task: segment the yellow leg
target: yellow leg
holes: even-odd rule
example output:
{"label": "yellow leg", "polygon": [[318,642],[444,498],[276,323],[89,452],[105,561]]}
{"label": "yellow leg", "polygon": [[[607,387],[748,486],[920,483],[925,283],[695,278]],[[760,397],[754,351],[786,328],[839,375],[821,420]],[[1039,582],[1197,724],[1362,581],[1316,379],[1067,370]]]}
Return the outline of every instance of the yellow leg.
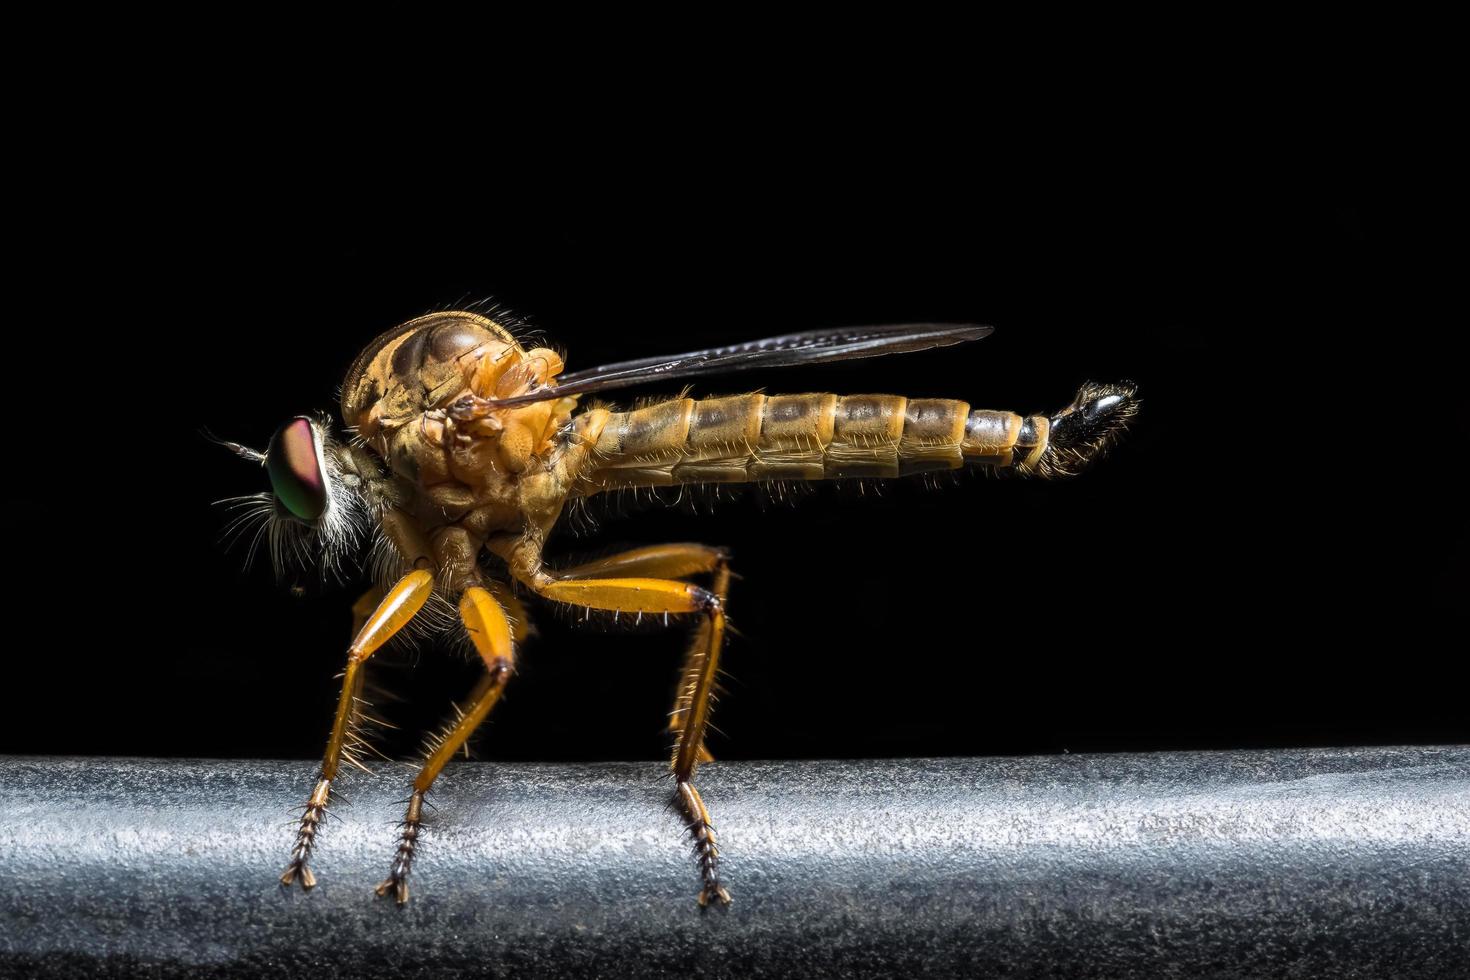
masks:
{"label": "yellow leg", "polygon": [[725,626],[723,603],[716,594],[692,584],[665,579],[632,577],[626,578],[594,578],[541,582],[533,586],[538,593],[548,598],[600,610],[639,613],[699,613],[705,617],[702,653],[691,662],[692,686],[674,751],[673,768],[677,782],[676,801],[694,840],[703,884],[698,900],[702,907],[712,899],[728,905],[731,897],[720,881],[718,870],[719,852],[714,828],[702,799],[692,783],[709,717],[710,697],[714,685]]}
{"label": "yellow leg", "polygon": [[510,623],[513,643],[518,647],[534,632],[524,603],[512,591],[510,586],[501,582],[489,581],[484,585],[504,611]]}
{"label": "yellow leg", "polygon": [[337,709],[318,781],[308,801],[300,823],[290,862],[280,878],[282,885],[290,885],[299,878],[303,887],[309,889],[315,885],[315,877],[308,865],[319,827],[325,817],[333,780],[339,768],[351,718],[361,685],[361,665],[412,619],[432,593],[434,578],[428,570],[418,569],[407,574],[392,587],[358,630],[350,647]]}
{"label": "yellow leg", "polygon": [[515,652],[512,627],[501,605],[488,589],[473,585],[464,591],[459,606],[459,613],[477,651],[485,662],[488,674],[478,683],[466,709],[454,726],[436,746],[415,779],[406,814],[400,826],[400,839],[388,877],[375,888],[379,896],[393,894],[400,906],[408,901],[408,878],[417,846],[425,795],[446,764],[485,719],[498,701],[514,669]]}
{"label": "yellow leg", "polygon": [[729,559],[724,549],[693,543],[676,543],[642,547],[608,556],[558,573],[559,578],[565,580],[592,578],[631,577],[653,577],[673,579],[714,572]]}
{"label": "yellow leg", "polygon": [[[664,578],[682,578],[709,573],[712,577],[711,590],[723,606],[727,604],[730,580],[729,555],[725,549],[690,543],[675,543],[640,548],[616,554],[560,573],[562,579],[617,576],[644,576]],[[668,730],[677,736],[684,729],[706,652],[710,645],[710,623],[706,618],[699,626],[687,651],[676,692],[675,704],[670,714]],[[702,740],[697,748],[697,763],[714,761]]]}
{"label": "yellow leg", "polygon": [[352,632],[353,637],[358,635],[369,618],[383,600],[385,593],[381,587],[374,585],[365,592],[356,601],[352,608],[353,619]]}
{"label": "yellow leg", "polygon": [[[709,620],[704,620],[697,630],[686,653],[673,709],[670,716],[669,731],[676,735],[675,752],[672,764],[677,768],[678,754],[683,732],[687,728],[692,705],[701,696],[708,701],[713,699],[714,680],[701,692],[701,678],[704,674],[707,651],[712,649],[711,631],[713,627]],[[714,571],[711,590],[724,609],[727,605],[731,573],[729,568],[727,555],[721,551]],[[702,731],[696,746],[696,764],[713,761],[713,755],[707,750]]]}

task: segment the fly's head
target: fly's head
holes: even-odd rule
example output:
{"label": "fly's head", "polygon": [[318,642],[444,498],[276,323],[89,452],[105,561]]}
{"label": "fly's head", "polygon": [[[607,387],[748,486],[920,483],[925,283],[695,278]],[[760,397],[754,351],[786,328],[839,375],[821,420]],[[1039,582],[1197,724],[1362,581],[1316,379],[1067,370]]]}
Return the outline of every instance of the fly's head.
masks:
{"label": "fly's head", "polygon": [[368,484],[372,478],[371,461],[364,452],[333,440],[325,420],[301,415],[279,426],[264,452],[226,441],[220,444],[265,469],[271,491],[219,501],[234,512],[225,533],[231,540],[249,540],[249,561],[265,543],[278,577],[299,571],[313,571],[324,577],[342,575],[347,561],[357,553],[369,527]]}
{"label": "fly's head", "polygon": [[[554,384],[563,367],[562,357],[548,348],[525,349],[505,327],[480,314],[454,310],[419,317],[379,336],[355,360],[342,387],[343,420],[399,474],[424,484],[452,476],[470,484],[481,481],[490,471],[520,472],[549,442],[551,433],[571,412],[570,400],[540,402],[496,410],[486,404]],[[465,405],[483,406],[467,413]]]}

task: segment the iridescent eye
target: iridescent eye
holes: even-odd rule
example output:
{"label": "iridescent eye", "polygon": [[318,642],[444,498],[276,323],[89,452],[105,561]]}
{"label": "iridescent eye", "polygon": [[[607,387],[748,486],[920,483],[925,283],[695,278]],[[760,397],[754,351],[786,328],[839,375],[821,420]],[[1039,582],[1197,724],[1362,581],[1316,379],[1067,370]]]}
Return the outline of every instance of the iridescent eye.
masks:
{"label": "iridescent eye", "polygon": [[273,436],[266,454],[266,466],[276,498],[295,516],[303,521],[314,522],[327,510],[328,495],[319,442],[310,420],[299,417],[284,424]]}

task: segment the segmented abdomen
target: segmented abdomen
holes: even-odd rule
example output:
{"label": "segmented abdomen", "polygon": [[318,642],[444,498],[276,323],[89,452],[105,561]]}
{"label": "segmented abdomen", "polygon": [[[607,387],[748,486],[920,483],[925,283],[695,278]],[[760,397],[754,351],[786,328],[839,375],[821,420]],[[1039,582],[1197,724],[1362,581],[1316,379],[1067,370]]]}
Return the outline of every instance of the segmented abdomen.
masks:
{"label": "segmented abdomen", "polygon": [[890,477],[975,464],[1015,468],[1024,472],[1036,466],[1047,448],[1049,421],[1045,416],[1023,417],[1014,413],[970,409],[967,402],[945,399],[914,399],[893,395],[837,395],[821,393],[769,396],[760,393],[704,400],[674,399],[611,415],[598,440],[593,468],[585,477],[588,492],[621,487],[684,483],[798,479],[811,480],[859,476]]}

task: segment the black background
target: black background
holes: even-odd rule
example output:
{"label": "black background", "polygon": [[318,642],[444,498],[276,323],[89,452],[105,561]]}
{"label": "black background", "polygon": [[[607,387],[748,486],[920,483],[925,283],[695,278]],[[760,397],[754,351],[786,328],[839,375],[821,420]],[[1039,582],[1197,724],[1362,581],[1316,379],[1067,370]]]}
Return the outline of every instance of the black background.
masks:
{"label": "black background", "polygon": [[[47,354],[31,404],[64,408],[22,425],[27,473],[8,482],[9,614],[22,626],[10,642],[0,752],[313,757],[324,742],[349,628],[350,590],[295,596],[217,542],[226,518],[210,501],[267,488],[263,474],[206,440],[200,428],[259,447],[292,414],[330,408],[348,362],[379,331],[424,312],[492,298],[529,317],[575,368],[820,326],[915,320],[991,322],[992,338],[945,351],[699,384],[695,392],[834,390],[951,397],[1018,412],[1057,410],[1084,380],[1136,380],[1145,405],[1137,426],[1111,458],[1074,482],[1042,483],[968,475],[931,489],[921,478],[858,489],[826,485],[793,505],[754,493],[694,510],[647,508],[607,520],[594,538],[559,537],[551,554],[596,554],[618,545],[690,539],[732,547],[736,571],[726,685],[710,746],[718,758],[853,757],[1470,740],[1461,676],[1468,543],[1457,468],[1468,426],[1444,321],[1415,305],[1435,276],[1432,204],[1283,158],[1279,145],[1177,136],[1165,120],[1122,134],[1104,113],[1002,151],[967,125],[798,149],[789,132],[760,141],[705,136],[694,146],[673,123],[652,142],[608,124],[544,167],[527,167],[504,136],[375,146],[372,168],[297,152],[299,130],[207,144],[90,186],[66,234],[42,253],[60,300],[34,333]],[[510,694],[475,743],[480,756],[504,759],[652,758],[667,750],[661,728],[683,646],[682,631],[606,631],[543,608]],[[471,683],[476,665],[428,649],[381,656],[379,712],[402,726],[384,750],[405,757]]]}

